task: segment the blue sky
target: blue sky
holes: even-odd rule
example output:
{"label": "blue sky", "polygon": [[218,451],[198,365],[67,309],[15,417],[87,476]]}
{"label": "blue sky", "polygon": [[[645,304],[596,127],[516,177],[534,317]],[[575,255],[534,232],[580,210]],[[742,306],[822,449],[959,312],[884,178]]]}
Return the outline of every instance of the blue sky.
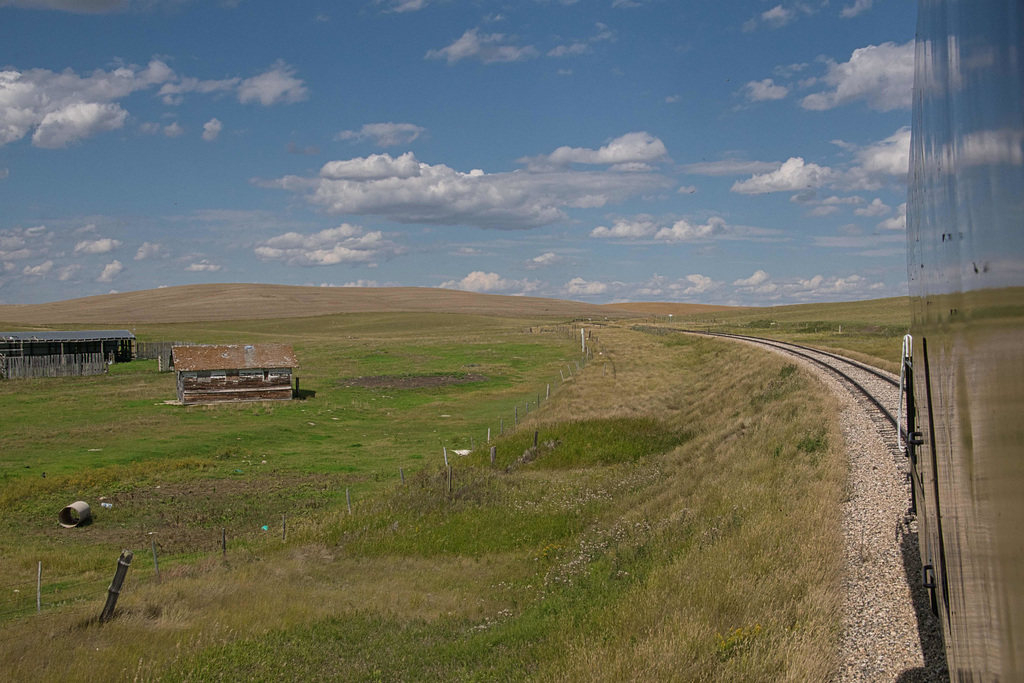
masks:
{"label": "blue sky", "polygon": [[356,2],[157,0],[0,0],[0,303],[34,303],[102,293],[211,282],[250,282],[327,286],[426,286],[604,302],[655,301],[764,305],[873,298],[906,294],[905,204],[916,3],[906,0],[692,2],[661,0],[363,0]]}

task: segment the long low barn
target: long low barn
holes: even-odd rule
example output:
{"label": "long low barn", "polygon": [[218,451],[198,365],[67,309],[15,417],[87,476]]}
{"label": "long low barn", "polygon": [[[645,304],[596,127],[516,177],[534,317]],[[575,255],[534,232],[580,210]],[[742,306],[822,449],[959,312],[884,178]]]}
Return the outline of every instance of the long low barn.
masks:
{"label": "long low barn", "polygon": [[0,332],[0,354],[10,357],[61,356],[92,354],[103,354],[104,358],[112,357],[115,362],[128,362],[132,360],[135,337],[129,330],[83,330],[81,331],[38,331]]}
{"label": "long low barn", "polygon": [[257,344],[253,345],[204,345],[176,346],[172,348],[173,363],[176,372],[178,400],[185,405],[242,401],[287,400],[292,398],[292,369],[299,366],[291,345],[280,344]]}

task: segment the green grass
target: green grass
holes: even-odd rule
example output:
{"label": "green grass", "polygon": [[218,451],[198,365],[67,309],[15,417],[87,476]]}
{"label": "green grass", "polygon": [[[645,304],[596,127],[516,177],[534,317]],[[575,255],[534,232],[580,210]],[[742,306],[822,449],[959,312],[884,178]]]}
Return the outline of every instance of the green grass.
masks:
{"label": "green grass", "polygon": [[[84,410],[67,407],[55,423],[69,434],[85,433],[104,450],[83,456],[81,442],[62,452],[78,466],[36,448],[30,470],[44,459],[53,472],[44,480],[12,458],[0,490],[13,510],[0,529],[3,575],[32,577],[17,585],[30,592],[38,559],[53,577],[79,576],[78,588],[44,581],[44,613],[7,622],[0,668],[19,680],[74,677],[110,680],[268,680],[315,678],[321,680],[826,680],[833,674],[839,622],[839,520],[844,474],[838,427],[827,390],[803,371],[764,351],[704,337],[654,337],[610,324],[600,330],[596,359],[536,408],[536,396],[578,350],[567,337],[522,334],[523,321],[422,319],[396,330],[402,316],[336,316],[308,321],[234,323],[148,330],[147,334],[201,341],[295,341],[304,387],[317,391],[315,399],[288,404],[186,409],[154,405],[162,380],[142,367],[68,383]],[[486,374],[488,382],[418,390],[348,388],[340,379],[363,375],[461,373]],[[117,552],[122,546],[137,550],[116,620],[101,627],[94,623]],[[66,531],[55,528],[56,509],[74,498],[115,500],[90,527]],[[27,451],[52,428],[37,412],[23,411],[16,442]],[[149,549],[154,538],[161,553],[162,582],[155,582]],[[518,429],[498,435],[499,415],[509,428],[519,407]],[[219,530],[229,528],[229,552],[221,557]],[[475,449],[464,457],[453,453],[473,436]],[[288,539],[280,539],[280,514],[288,514]],[[0,408],[19,403],[10,393],[0,393]],[[441,444],[448,445],[451,473],[443,467]],[[103,417],[120,405],[121,420]]]}

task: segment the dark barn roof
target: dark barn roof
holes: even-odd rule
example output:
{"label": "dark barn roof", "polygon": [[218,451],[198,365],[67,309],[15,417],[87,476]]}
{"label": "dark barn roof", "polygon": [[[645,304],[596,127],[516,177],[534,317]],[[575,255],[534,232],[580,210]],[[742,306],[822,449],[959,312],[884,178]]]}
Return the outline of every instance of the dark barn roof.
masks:
{"label": "dark barn roof", "polygon": [[134,335],[126,330],[83,330],[81,331],[38,331],[0,332],[0,340],[16,342],[70,342],[93,341],[105,341],[135,339]]}
{"label": "dark barn roof", "polygon": [[291,345],[281,344],[256,344],[254,345],[205,345],[175,346],[172,350],[174,369],[180,371],[246,369],[279,368],[291,368],[298,367],[298,362]]}

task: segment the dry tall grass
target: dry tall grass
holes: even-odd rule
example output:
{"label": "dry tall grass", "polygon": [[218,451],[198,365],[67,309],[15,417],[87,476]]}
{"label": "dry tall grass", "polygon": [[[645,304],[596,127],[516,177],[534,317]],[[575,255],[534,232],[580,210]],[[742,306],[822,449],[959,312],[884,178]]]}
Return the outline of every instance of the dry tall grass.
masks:
{"label": "dry tall grass", "polygon": [[[354,513],[331,509],[294,530],[288,542],[265,540],[165,572],[164,581],[129,584],[118,620],[102,626],[89,621],[101,604],[79,605],[6,625],[0,668],[11,680],[71,679],[272,680],[285,676],[345,680],[474,680],[489,679],[581,680],[821,681],[831,676],[839,624],[840,510],[845,468],[834,406],[826,390],[809,375],[763,351],[714,339],[658,338],[611,326],[599,331],[599,356],[562,386],[543,409],[524,418],[519,430],[554,429],[568,421],[627,417],[652,418],[693,437],[669,451],[611,465],[543,470],[524,463],[507,471],[456,465],[456,493],[446,498],[439,474],[357,506]],[[462,544],[454,551],[449,532]]]}

